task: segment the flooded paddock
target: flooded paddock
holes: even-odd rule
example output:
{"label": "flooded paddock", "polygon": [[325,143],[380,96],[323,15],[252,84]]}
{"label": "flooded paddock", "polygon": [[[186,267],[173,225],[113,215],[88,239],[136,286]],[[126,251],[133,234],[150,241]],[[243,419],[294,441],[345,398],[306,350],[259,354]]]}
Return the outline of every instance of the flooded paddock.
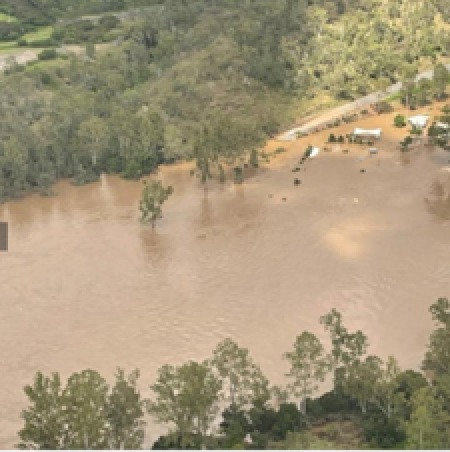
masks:
{"label": "flooded paddock", "polygon": [[[271,141],[266,148],[270,151],[282,145],[289,149],[249,175],[242,185],[210,183],[206,194],[196,178],[189,176],[189,164],[161,168],[159,176],[176,190],[164,207],[164,217],[154,230],[139,223],[137,206],[143,184],[105,175],[98,183],[76,188],[63,181],[57,185],[55,198],[32,197],[0,206],[0,220],[10,222],[9,252],[0,254],[0,327],[2,371],[0,377],[0,447],[10,447],[17,443],[16,433],[22,425],[19,415],[26,402],[22,387],[31,382],[36,371],[60,371],[63,377],[85,368],[93,368],[110,378],[117,366],[141,369],[141,382],[145,396],[159,366],[208,357],[217,343],[228,335],[247,348],[273,383],[282,382],[286,368],[280,357],[305,328],[326,339],[317,319],[334,307],[343,313],[346,325],[352,329],[362,329],[370,338],[371,352],[385,358],[392,353],[402,365],[418,369],[432,324],[427,308],[440,296],[450,296],[450,171],[450,154],[421,145],[402,155],[396,145],[408,132],[392,127],[394,114],[370,117],[288,143]],[[375,144],[380,153],[366,159],[368,146],[342,144],[337,152],[322,151],[330,131],[337,135],[351,132],[356,127],[383,127],[383,139]],[[297,173],[292,172],[309,143],[322,148],[319,156],[306,162]],[[302,184],[294,185],[294,178],[300,179]]]}

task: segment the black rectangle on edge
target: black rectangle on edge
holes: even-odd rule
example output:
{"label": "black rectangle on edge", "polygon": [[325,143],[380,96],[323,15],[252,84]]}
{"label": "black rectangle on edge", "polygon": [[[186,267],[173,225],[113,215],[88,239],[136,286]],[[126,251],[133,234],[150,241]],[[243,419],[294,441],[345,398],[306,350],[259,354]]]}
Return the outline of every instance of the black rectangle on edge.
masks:
{"label": "black rectangle on edge", "polygon": [[3,251],[8,251],[8,223],[6,222],[0,222],[0,252]]}

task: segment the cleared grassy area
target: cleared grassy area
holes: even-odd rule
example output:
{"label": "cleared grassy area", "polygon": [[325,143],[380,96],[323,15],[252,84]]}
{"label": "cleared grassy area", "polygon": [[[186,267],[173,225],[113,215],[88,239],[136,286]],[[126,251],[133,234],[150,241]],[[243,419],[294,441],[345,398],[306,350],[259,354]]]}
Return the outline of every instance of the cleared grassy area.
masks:
{"label": "cleared grassy area", "polygon": [[0,22],[18,22],[18,19],[13,16],[8,15],[4,13],[0,12]]}
{"label": "cleared grassy area", "polygon": [[2,54],[6,54],[18,49],[19,48],[16,41],[12,41],[8,42],[0,42],[0,55]]}
{"label": "cleared grassy area", "polygon": [[51,37],[53,31],[53,27],[51,26],[47,26],[49,27],[43,27],[39,29],[34,32],[29,33],[22,36],[22,39],[24,39],[28,42],[32,42],[41,40],[48,39]]}

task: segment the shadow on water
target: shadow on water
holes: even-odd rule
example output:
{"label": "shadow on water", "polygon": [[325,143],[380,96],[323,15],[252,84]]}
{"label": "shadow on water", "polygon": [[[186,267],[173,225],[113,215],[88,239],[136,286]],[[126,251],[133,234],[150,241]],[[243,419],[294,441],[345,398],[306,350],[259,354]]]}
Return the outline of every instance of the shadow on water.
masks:
{"label": "shadow on water", "polygon": [[447,181],[443,182],[437,179],[433,182],[430,192],[430,198],[425,198],[425,202],[427,207],[428,212],[440,220],[446,221],[450,220],[450,176]]}

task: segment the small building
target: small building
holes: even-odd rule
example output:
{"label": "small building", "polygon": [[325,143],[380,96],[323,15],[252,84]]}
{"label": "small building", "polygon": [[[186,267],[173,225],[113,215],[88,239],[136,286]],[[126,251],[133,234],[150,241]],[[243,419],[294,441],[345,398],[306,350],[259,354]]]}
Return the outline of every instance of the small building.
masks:
{"label": "small building", "polygon": [[417,116],[410,117],[408,118],[408,122],[414,126],[418,128],[422,128],[426,127],[427,124],[429,119],[429,116],[421,115],[415,115]]}
{"label": "small building", "polygon": [[316,147],[313,147],[311,150],[309,157],[312,158],[316,157],[319,153],[320,152],[320,148]]}
{"label": "small building", "polygon": [[369,154],[371,155],[375,155],[379,153],[378,152],[377,148],[370,148],[369,150]]}
{"label": "small building", "polygon": [[355,128],[353,131],[352,137],[351,141],[358,143],[358,142],[361,143],[365,142],[371,144],[375,140],[377,140],[381,138],[381,134],[382,130],[380,129],[361,129]]}
{"label": "small building", "polygon": [[365,129],[355,128],[353,134],[354,137],[357,137],[365,141],[371,141],[375,139],[381,139],[382,129]]}

